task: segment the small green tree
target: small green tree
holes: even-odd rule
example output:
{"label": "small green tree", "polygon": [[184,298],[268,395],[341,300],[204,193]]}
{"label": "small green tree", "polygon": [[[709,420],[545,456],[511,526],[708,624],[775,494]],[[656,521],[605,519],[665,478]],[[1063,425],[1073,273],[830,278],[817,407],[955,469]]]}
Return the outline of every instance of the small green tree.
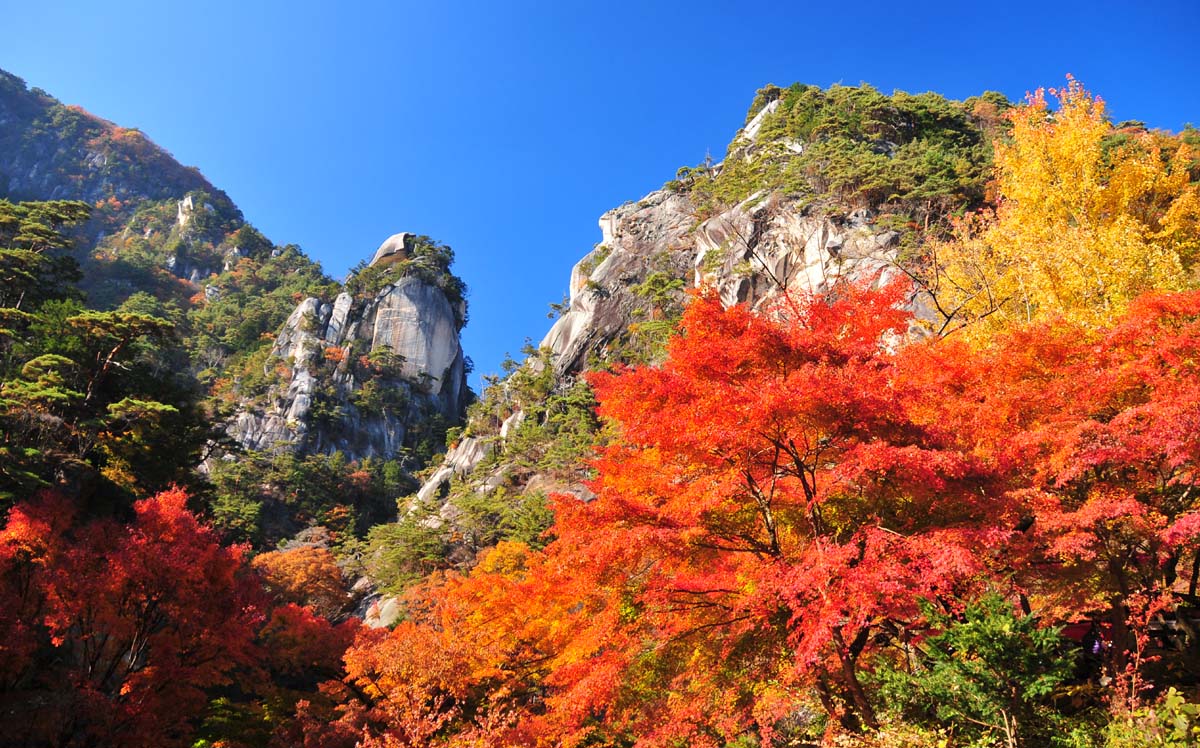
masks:
{"label": "small green tree", "polygon": [[999,594],[989,593],[967,605],[960,615],[950,615],[926,601],[920,606],[932,630],[940,632],[915,645],[919,660],[910,671],[884,670],[878,674],[883,698],[915,722],[948,725],[973,746],[1049,746],[1061,733],[1061,717],[1047,703],[1052,692],[1070,676],[1074,663],[1056,629],[1041,626],[1033,616],[1016,614],[1012,605]]}

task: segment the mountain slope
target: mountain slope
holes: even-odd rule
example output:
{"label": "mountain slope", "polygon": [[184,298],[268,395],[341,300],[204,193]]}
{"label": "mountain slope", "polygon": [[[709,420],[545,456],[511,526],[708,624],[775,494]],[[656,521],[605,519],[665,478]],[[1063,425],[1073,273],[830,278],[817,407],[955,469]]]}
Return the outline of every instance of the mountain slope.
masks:
{"label": "mountain slope", "polygon": [[[391,546],[416,536],[441,542],[445,563],[458,563],[505,537],[536,538],[529,521],[548,523],[546,494],[566,491],[587,499],[592,446],[603,437],[584,372],[620,365],[648,364],[660,359],[685,304],[687,291],[705,285],[717,288],[725,304],[748,303],[754,308],[783,293],[824,293],[845,279],[879,283],[915,269],[916,249],[925,237],[942,231],[951,212],[981,205],[993,138],[1002,133],[1006,99],[995,93],[957,103],[934,93],[885,95],[868,86],[820,88],[798,84],[786,89],[769,85],[758,92],[723,161],[684,168],[661,189],[609,211],[599,218],[600,240],[571,270],[569,299],[557,319],[520,365],[513,361],[510,375],[487,389],[445,459],[414,495],[408,531],[377,531],[376,554],[393,560],[372,567],[385,585],[407,576]],[[934,316],[916,295],[911,300],[920,327]]]}
{"label": "mountain slope", "polygon": [[218,190],[195,168],[183,166],[138,130],[121,127],[88,113],[80,107],[64,105],[38,88],[28,89],[20,78],[0,70],[0,197],[16,200],[81,200],[97,207],[99,216],[89,229],[93,236],[117,217],[128,217],[137,204],[147,200],[182,199],[188,192],[199,191],[209,194],[211,203],[230,219],[241,220],[241,214],[224,193]]}
{"label": "mountain slope", "polygon": [[124,128],[59,101],[0,70],[0,200],[81,200],[91,219],[72,227],[86,307],[118,313],[133,310],[168,321],[172,344],[180,348],[174,373],[183,388],[201,393],[201,405],[215,431],[203,464],[219,524],[237,537],[275,541],[302,529],[345,500],[347,491],[321,489],[316,504],[301,506],[285,501],[290,481],[249,483],[229,477],[244,471],[294,476],[293,467],[310,463],[331,485],[343,485],[359,472],[373,476],[368,498],[349,500],[351,524],[361,529],[395,514],[394,499],[407,477],[444,448],[444,431],[459,422],[470,395],[458,332],[466,321],[465,285],[451,272],[452,250],[415,233],[393,236],[391,252],[357,268],[344,286],[333,281],[296,246],[277,246],[248,223],[234,203],[194,168],[185,167],[135,129]]}

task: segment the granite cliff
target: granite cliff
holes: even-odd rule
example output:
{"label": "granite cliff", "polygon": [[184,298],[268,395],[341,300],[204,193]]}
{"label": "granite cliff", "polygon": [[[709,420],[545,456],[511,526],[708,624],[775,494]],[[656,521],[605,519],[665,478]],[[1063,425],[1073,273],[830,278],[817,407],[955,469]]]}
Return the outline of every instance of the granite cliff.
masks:
{"label": "granite cliff", "polygon": [[466,304],[456,286],[447,286],[448,267],[423,266],[434,274],[414,272],[420,259],[422,241],[411,234],[397,234],[384,242],[364,272],[386,272],[380,288],[355,294],[345,289],[328,302],[312,296],[300,302],[276,335],[269,366],[280,368],[281,380],[261,402],[245,402],[228,427],[229,434],[248,450],[320,453],[340,452],[352,460],[372,457],[395,458],[413,445],[414,432],[425,433],[434,422],[444,428],[460,421],[467,401],[466,362],[458,336],[466,317]]}

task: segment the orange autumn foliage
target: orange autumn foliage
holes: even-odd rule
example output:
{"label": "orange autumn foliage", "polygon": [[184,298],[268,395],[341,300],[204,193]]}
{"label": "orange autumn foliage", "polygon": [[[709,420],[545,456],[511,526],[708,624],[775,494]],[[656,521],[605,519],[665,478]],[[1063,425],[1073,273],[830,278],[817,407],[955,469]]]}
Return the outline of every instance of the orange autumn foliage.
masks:
{"label": "orange autumn foliage", "polygon": [[904,290],[845,287],[834,297],[784,303],[767,315],[725,308],[710,294],[693,301],[664,365],[593,377],[603,414],[619,427],[620,438],[597,459],[596,502],[558,499],[554,542],[542,553],[498,547],[468,576],[449,575],[413,598],[412,617],[383,640],[361,640],[347,656],[350,679],[380,687],[360,710],[347,709],[370,739],[417,746],[441,735],[451,744],[574,745],[639,736],[639,745],[720,745],[752,730],[769,737],[804,689],[818,688],[832,713],[853,725],[875,718],[860,681],[861,663],[888,634],[886,623],[916,616],[915,597],[963,592],[988,576],[994,559],[987,549],[1006,538],[1017,516],[976,498],[993,483],[984,467],[940,432],[913,422],[893,387],[895,356],[882,342],[908,323],[896,306]]}
{"label": "orange autumn foliage", "polygon": [[410,595],[409,618],[392,631],[363,633],[346,656],[350,691],[333,722],[310,727],[310,735],[333,734],[367,745],[571,746],[628,742],[640,746],[720,746],[750,734],[781,740],[798,711],[819,703],[833,716],[832,727],[862,728],[873,720],[874,705],[861,676],[899,644],[928,634],[915,602],[923,596],[951,609],[988,586],[1024,594],[1047,622],[1093,614],[1107,617],[1112,633],[1104,665],[1136,697],[1140,676],[1135,651],[1153,612],[1164,612],[1171,592],[1195,591],[1200,545],[1200,362],[1200,293],[1142,298],[1106,330],[1056,320],[1012,329],[982,347],[947,339],[897,345],[908,318],[897,309],[903,290],[839,287],[830,297],[783,303],[765,313],[723,308],[712,295],[695,299],[664,364],[592,377],[604,414],[619,435],[596,459],[595,502],[558,497],[553,542],[541,553],[508,542],[484,555],[472,573],[439,576]]}
{"label": "orange autumn foliage", "polygon": [[268,552],[255,557],[251,565],[263,578],[267,588],[276,598],[278,602],[311,606],[317,613],[328,618],[335,618],[343,611],[348,601],[348,596],[341,572],[333,555],[327,549],[313,546],[300,546],[289,550]]}

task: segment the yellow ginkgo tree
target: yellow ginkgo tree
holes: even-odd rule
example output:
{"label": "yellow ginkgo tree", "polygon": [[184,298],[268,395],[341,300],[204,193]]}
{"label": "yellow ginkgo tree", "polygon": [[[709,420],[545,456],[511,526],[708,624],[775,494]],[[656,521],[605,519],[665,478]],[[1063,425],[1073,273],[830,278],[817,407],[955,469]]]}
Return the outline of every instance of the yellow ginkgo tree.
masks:
{"label": "yellow ginkgo tree", "polygon": [[995,144],[995,207],[957,220],[949,238],[932,242],[925,287],[943,322],[943,331],[960,330],[974,337],[1001,325],[1053,315],[1091,324],[1121,311],[1130,299],[1148,290],[1178,290],[1195,285],[1194,267],[1200,248],[1200,191],[1192,178],[1193,153],[1179,138],[1137,127],[1115,130],[1106,117],[1103,100],[1088,93],[1079,82],[1069,78],[1067,88],[1049,91],[1059,106],[1051,108],[1042,89],[1010,112],[1011,138]]}

